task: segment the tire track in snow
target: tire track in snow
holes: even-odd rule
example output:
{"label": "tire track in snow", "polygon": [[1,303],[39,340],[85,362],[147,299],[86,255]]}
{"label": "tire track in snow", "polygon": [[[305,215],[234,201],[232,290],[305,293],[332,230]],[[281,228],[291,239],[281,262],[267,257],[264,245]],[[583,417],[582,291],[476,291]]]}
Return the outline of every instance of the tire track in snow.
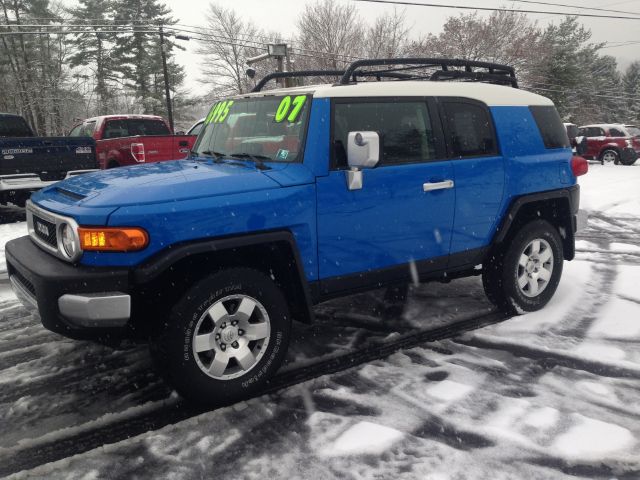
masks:
{"label": "tire track in snow", "polygon": [[[175,404],[170,402],[166,407],[152,410],[130,418],[101,422],[86,430],[81,425],[72,429],[67,434],[63,432],[43,441],[33,440],[23,447],[18,446],[0,450],[0,476],[7,475],[82,453],[104,445],[113,443],[190,418],[211,410],[190,406],[182,402]],[[362,364],[385,358],[396,351],[452,337],[466,331],[473,330],[504,321],[506,317],[496,311],[458,321],[448,326],[408,332],[389,341],[333,357],[327,360],[278,374],[257,396],[275,392],[322,376],[347,370]]]}
{"label": "tire track in snow", "polygon": [[462,345],[489,349],[506,351],[515,356],[544,361],[548,369],[558,366],[589,372],[599,376],[604,376],[614,378],[621,378],[640,379],[640,366],[634,365],[624,365],[586,358],[563,351],[550,349],[546,347],[519,343],[483,335],[473,335],[475,336],[455,339],[454,341]]}

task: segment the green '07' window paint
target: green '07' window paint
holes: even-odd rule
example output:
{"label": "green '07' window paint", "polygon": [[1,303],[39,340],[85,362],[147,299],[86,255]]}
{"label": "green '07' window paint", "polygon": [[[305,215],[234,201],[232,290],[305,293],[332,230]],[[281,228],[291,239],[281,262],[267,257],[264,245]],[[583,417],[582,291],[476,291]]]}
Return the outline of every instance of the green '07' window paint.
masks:
{"label": "green '07' window paint", "polygon": [[277,109],[274,120],[279,123],[287,119],[288,122],[293,122],[297,121],[299,115],[306,101],[307,97],[303,95],[297,96],[292,100],[291,96],[287,96],[282,99]]}

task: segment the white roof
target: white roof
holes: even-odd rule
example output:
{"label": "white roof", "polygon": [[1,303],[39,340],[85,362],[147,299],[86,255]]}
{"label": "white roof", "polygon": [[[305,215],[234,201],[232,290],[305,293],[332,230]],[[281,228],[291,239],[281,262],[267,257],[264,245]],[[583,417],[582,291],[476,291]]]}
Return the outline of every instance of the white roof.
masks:
{"label": "white roof", "polygon": [[374,97],[430,96],[449,97],[462,97],[480,101],[490,106],[552,106],[553,102],[548,98],[523,90],[510,87],[476,82],[446,82],[424,81],[385,81],[381,82],[364,82],[352,85],[344,85],[334,86],[330,84],[261,91],[250,96],[277,95],[288,95],[298,93],[312,93],[315,98]]}
{"label": "white roof", "polygon": [[628,125],[622,124],[589,124],[587,125],[581,126],[578,128],[589,128],[593,127],[605,129],[615,128],[618,129],[623,129]]}

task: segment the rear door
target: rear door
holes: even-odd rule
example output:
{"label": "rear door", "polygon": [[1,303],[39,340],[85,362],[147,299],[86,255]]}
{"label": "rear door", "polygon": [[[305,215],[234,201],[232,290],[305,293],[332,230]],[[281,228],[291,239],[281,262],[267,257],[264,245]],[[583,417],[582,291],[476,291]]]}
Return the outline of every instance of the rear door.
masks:
{"label": "rear door", "polygon": [[[452,164],[446,157],[435,101],[422,98],[376,98],[372,99],[334,99],[332,107],[332,134],[333,156],[332,167],[328,176],[317,178],[318,251],[322,288],[325,293],[405,279],[421,271],[434,270],[446,267],[452,228],[455,199],[453,186],[431,190],[427,187],[432,184],[442,185],[453,178]],[[346,147],[348,133],[355,131],[375,131],[379,133],[382,145],[382,157],[377,168],[363,170],[363,188],[349,191],[346,179],[347,162]]]}
{"label": "rear door", "polygon": [[443,121],[447,146],[453,167],[456,186],[455,220],[451,244],[451,254],[460,254],[463,264],[465,253],[472,257],[474,252],[488,245],[492,234],[495,230],[504,191],[505,166],[503,157],[500,155],[492,116],[488,107],[479,101],[461,98],[439,99],[440,110]]}

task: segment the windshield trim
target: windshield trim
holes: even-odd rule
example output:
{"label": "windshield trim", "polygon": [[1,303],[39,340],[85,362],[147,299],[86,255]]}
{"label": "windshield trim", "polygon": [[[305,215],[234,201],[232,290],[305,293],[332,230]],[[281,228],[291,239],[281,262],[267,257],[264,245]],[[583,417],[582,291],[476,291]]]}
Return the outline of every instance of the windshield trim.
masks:
{"label": "windshield trim", "polygon": [[[303,93],[307,98],[309,105],[304,114],[304,127],[300,137],[300,152],[295,161],[286,161],[273,159],[269,160],[264,160],[265,164],[273,163],[278,164],[296,164],[303,163],[306,150],[306,145],[308,134],[310,116],[313,105],[313,93]],[[255,95],[247,96],[240,95],[228,98],[228,100],[250,100],[285,97],[287,93],[278,92],[278,94],[270,94],[267,90],[264,95],[254,96]],[[206,129],[206,127],[202,129],[191,151],[191,156],[196,158],[199,156],[197,152],[199,146],[202,138],[204,138],[203,134]],[[225,154],[220,156],[221,159],[227,159],[234,160],[231,154]],[[252,160],[248,158],[242,160],[258,165]],[[214,105],[223,99],[213,103]]]}

